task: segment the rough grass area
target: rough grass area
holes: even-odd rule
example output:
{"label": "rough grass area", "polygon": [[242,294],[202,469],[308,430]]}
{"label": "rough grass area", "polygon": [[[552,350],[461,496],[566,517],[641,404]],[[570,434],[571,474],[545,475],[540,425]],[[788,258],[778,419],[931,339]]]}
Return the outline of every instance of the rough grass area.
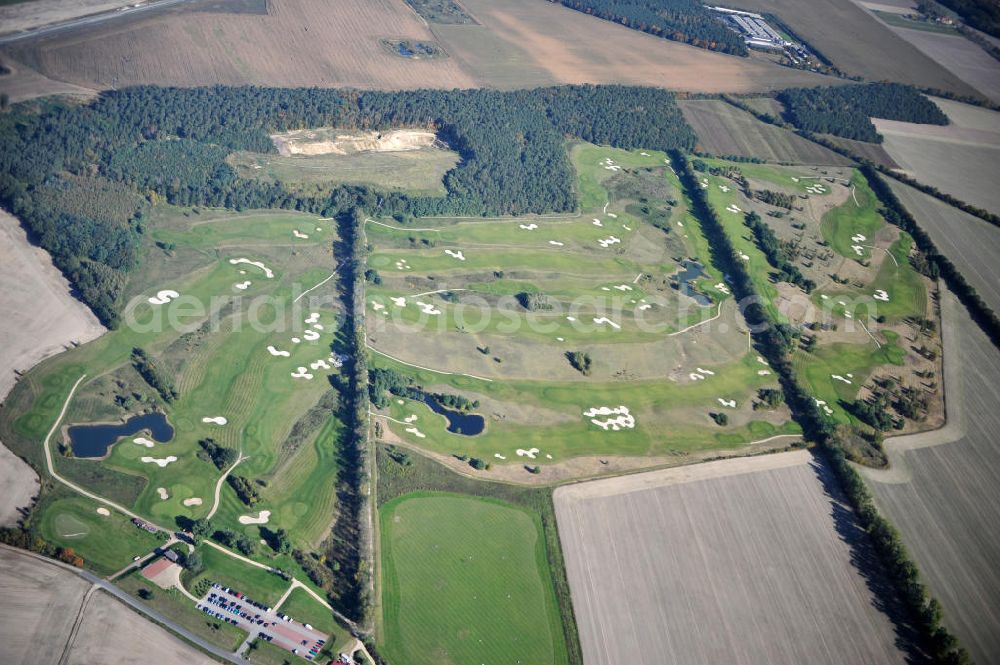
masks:
{"label": "rough grass area", "polygon": [[200,555],[204,564],[204,571],[196,576],[190,576],[186,570],[183,576],[183,581],[187,589],[193,593],[199,581],[203,579],[229,587],[269,606],[273,606],[289,587],[290,582],[269,571],[248,564],[207,545],[201,545],[196,550]]}
{"label": "rough grass area", "polygon": [[[855,171],[851,179],[852,197],[839,206],[831,210],[824,216],[821,228],[824,237],[835,251],[842,256],[860,261],[871,257],[871,245],[876,233],[885,223],[877,209],[878,201],[864,177]],[[863,235],[864,239],[858,242],[851,239],[858,234]],[[856,245],[862,247],[862,253],[858,254],[852,247]]]}
{"label": "rough grass area", "polygon": [[370,185],[382,189],[403,191],[413,195],[445,195],[442,177],[459,162],[459,156],[452,151],[434,148],[401,152],[363,152],[346,155],[299,155],[287,156],[240,152],[230,156],[229,161],[240,177],[266,182],[280,182],[293,191],[316,193],[327,193],[340,184]]}
{"label": "rough grass area", "polygon": [[528,512],[496,502],[451,495],[415,494],[402,497],[382,507],[380,521],[382,531],[384,651],[389,659],[420,665],[452,661],[567,663],[558,613],[547,568],[540,522]]}

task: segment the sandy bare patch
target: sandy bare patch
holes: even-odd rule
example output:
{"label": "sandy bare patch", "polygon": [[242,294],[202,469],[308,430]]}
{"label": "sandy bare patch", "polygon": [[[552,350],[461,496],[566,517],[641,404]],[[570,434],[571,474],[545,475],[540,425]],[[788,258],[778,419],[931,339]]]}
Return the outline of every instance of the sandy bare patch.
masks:
{"label": "sandy bare patch", "polygon": [[230,259],[229,263],[233,265],[239,265],[244,264],[251,265],[258,268],[264,272],[266,278],[271,279],[274,277],[273,272],[264,264],[262,262],[256,261],[241,257],[242,258]]}
{"label": "sandy bare patch", "polygon": [[433,132],[425,130],[400,129],[383,132],[376,131],[360,132],[330,128],[295,130],[272,135],[271,139],[282,156],[334,154],[346,155],[362,152],[398,152],[424,149],[433,147],[437,138]]}
{"label": "sandy bare patch", "polygon": [[169,494],[165,487],[157,487],[157,494],[161,500],[165,500],[169,499]]}
{"label": "sandy bare patch", "polygon": [[264,524],[268,523],[271,512],[267,510],[262,510],[256,515],[243,515],[239,516],[238,521],[242,524],[246,525],[257,524]]}
{"label": "sandy bare patch", "polygon": [[111,514],[109,509],[105,507],[98,507],[96,510],[97,514],[107,517]]}
{"label": "sandy bare patch", "polygon": [[193,497],[182,500],[182,503],[184,506],[189,507],[199,506],[203,504],[203,499],[199,497]]}
{"label": "sandy bare patch", "polygon": [[213,417],[203,417],[202,420],[203,423],[215,424],[221,426],[225,426],[228,422],[227,418],[220,416]]}
{"label": "sandy bare patch", "polygon": [[148,456],[144,456],[140,458],[141,462],[146,463],[153,463],[157,465],[161,468],[165,467],[169,464],[178,460],[177,456],[168,456],[165,458],[155,458]]}

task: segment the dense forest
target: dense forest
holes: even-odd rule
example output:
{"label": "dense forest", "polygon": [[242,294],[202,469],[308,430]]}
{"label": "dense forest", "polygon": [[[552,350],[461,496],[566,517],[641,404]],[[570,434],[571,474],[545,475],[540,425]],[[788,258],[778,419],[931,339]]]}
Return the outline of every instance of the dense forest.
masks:
{"label": "dense forest", "polygon": [[1000,38],[1000,5],[994,0],[936,0],[941,4],[957,13],[969,25],[994,37]]}
{"label": "dense forest", "polygon": [[564,6],[667,39],[690,44],[697,47],[744,56],[748,53],[742,36],[726,27],[715,13],[696,0],[557,0]]}
{"label": "dense forest", "polygon": [[872,84],[818,88],[793,88],[782,91],[776,98],[785,105],[786,119],[801,129],[812,132],[825,133],[856,140],[879,143],[883,140],[869,118],[877,118],[925,124],[946,125],[949,119],[935,104],[913,87],[894,83],[870,83]]}
{"label": "dense forest", "polygon": [[[44,102],[15,105],[0,115],[0,204],[21,219],[33,241],[48,250],[79,294],[105,324],[115,325],[128,272],[137,266],[146,202],[161,200],[180,205],[294,209],[332,216],[357,207],[382,213],[480,215],[486,216],[574,210],[574,173],[564,144],[567,136],[623,148],[690,149],[696,140],[669,93],[660,89],[616,86],[575,86],[506,92],[490,90],[375,92],[218,86],[194,89],[143,87],[107,92],[86,106]],[[291,129],[324,126],[377,130],[403,126],[431,128],[461,156],[459,164],[445,175],[445,197],[410,197],[402,193],[383,194],[367,187],[341,186],[328,195],[305,195],[286,190],[281,184],[241,180],[224,159],[235,150],[275,152],[268,134]],[[67,187],[101,192],[101,196],[62,195]]]}

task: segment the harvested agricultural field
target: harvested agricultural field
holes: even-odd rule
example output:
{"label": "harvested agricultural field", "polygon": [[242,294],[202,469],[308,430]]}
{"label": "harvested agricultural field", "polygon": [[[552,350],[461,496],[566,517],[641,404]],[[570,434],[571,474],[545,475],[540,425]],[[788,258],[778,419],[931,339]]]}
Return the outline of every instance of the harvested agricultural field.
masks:
{"label": "harvested agricultural field", "polygon": [[899,168],[881,144],[871,143],[825,134],[822,137],[840,147],[850,151],[851,153],[885,167],[890,168]]}
{"label": "harvested agricultural field", "polygon": [[959,94],[976,94],[975,89],[902,38],[851,0],[820,0],[806,3],[799,0],[736,0],[727,6],[776,15],[800,37],[847,73],[864,76],[868,80],[891,80],[920,86],[947,90]]}
{"label": "harvested agricultural field", "polygon": [[682,100],[678,102],[685,118],[695,131],[702,150],[717,155],[754,157],[772,162],[843,165],[849,164],[850,160],[830,150],[797,135],[792,131],[762,122],[752,115],[721,100]]}
{"label": "harvested agricultural field", "polygon": [[945,625],[955,633],[975,662],[988,663],[1000,660],[1000,573],[994,563],[1000,558],[1000,538],[995,527],[1000,521],[1000,448],[997,441],[999,396],[996,377],[1000,371],[1000,354],[950,292],[944,292],[943,309],[945,350],[944,381],[947,393],[948,425],[941,430],[885,440],[892,467],[886,472],[862,469],[882,513],[898,528],[932,594],[942,602]]}
{"label": "harvested agricultural field", "polygon": [[380,511],[384,585],[382,650],[390,661],[418,665],[433,665],[444,662],[535,663],[565,664],[568,659],[546,555],[540,519],[524,510],[496,501],[445,494],[408,494],[386,504]]}
{"label": "harvested agricultural field", "polygon": [[642,661],[654,653],[656,662],[685,663],[859,664],[907,662],[906,654],[895,645],[900,636],[869,586],[880,571],[858,569],[855,562],[868,560],[867,540],[841,496],[831,473],[805,450],[762,457],[723,461],[561,487],[553,495],[585,661],[589,665]]}
{"label": "harvested agricultural field", "polygon": [[961,273],[994,312],[1000,312],[1000,263],[997,259],[1000,254],[1000,229],[977,217],[973,216],[898,181],[886,179],[892,190],[916,220],[920,228],[930,236],[939,252],[953,262]]}
{"label": "harvested agricultural field", "polygon": [[383,0],[361,3],[319,3],[308,0],[271,0],[268,14],[221,12],[212,5],[184,4],[164,10],[106,21],[83,30],[70,30],[14,44],[6,48],[18,61],[52,78],[88,87],[105,88],[139,84],[193,86],[214,84],[343,87],[394,89],[471,87],[476,81],[451,58],[408,60],[388,52],[380,43],[381,38],[435,41],[425,24],[403,1]]}
{"label": "harvested agricultural field", "polygon": [[884,136],[883,146],[902,171],[924,184],[932,186],[970,204],[1000,214],[1000,191],[995,185],[995,172],[1000,159],[1000,113],[955,102],[933,99],[949,117],[951,124],[947,126],[920,125],[896,121],[873,119],[878,132]]}
{"label": "harvested agricultural field", "polygon": [[[777,385],[775,374],[749,348],[747,332],[722,273],[712,263],[708,243],[663,152],[611,149],[580,143],[570,150],[578,174],[581,214],[490,219],[418,219],[404,226],[392,219],[367,219],[366,236],[371,246],[366,311],[370,365],[387,374],[376,378],[375,416],[388,441],[480,461],[527,478],[582,458],[669,456],[681,459],[715,450],[737,455],[756,442],[772,440],[776,446],[787,445],[799,434],[785,407],[759,409],[758,391]],[[462,409],[450,414],[425,394],[440,395],[444,405]],[[422,387],[415,394],[405,384]]]}

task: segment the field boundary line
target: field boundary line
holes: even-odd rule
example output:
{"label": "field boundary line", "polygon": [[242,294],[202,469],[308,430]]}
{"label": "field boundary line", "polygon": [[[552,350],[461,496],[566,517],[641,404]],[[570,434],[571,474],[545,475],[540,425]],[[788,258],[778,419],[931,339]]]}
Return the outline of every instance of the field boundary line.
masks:
{"label": "field boundary line", "polygon": [[297,296],[293,299],[293,303],[297,302],[307,294],[325,284],[335,277],[339,269],[338,266],[328,277],[312,287],[303,292]]}
{"label": "field boundary line", "polygon": [[493,379],[462,373],[438,370],[422,366],[407,362],[390,355],[375,348],[370,343],[366,342],[366,347],[370,350],[376,353],[392,360],[411,367],[444,375],[457,376],[463,376],[487,382],[493,382]]}

